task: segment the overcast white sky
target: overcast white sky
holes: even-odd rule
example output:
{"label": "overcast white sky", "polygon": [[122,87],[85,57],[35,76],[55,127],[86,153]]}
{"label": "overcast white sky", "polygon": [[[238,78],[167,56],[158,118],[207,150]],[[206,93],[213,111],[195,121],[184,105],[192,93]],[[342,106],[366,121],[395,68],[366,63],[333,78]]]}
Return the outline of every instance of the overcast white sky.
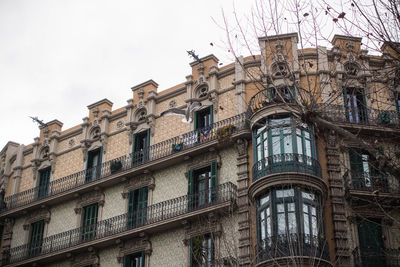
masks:
{"label": "overcast white sky", "polygon": [[[146,1],[122,0],[0,0],[0,135],[0,151],[9,140],[29,145],[39,133],[38,126],[27,116],[37,116],[46,122],[56,118],[64,123],[63,130],[79,124],[88,113],[86,106],[104,98],[111,100],[114,104],[113,109],[126,105],[126,100],[132,97],[131,87],[152,78],[159,84],[159,89],[165,89],[185,81],[185,76],[190,74],[189,62],[194,61],[188,57],[186,50],[194,49],[201,57],[213,53],[225,64],[230,63],[231,59],[222,42],[226,34],[213,22],[212,17],[221,21],[221,7],[228,15],[232,13],[233,0],[192,0]],[[244,11],[249,8],[250,0],[235,1],[237,11]]]}

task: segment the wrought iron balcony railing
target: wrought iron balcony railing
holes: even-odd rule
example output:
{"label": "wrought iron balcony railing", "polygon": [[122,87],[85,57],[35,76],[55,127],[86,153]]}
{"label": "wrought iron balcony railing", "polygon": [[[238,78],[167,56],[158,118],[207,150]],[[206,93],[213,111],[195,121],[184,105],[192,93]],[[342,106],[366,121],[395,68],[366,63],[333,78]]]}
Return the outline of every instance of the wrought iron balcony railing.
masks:
{"label": "wrought iron balcony railing", "polygon": [[279,103],[288,103],[293,102],[294,98],[294,92],[291,88],[285,87],[280,88],[271,88],[265,89],[257,93],[250,99],[247,111],[247,116],[250,118],[254,113],[263,108],[269,105]]}
{"label": "wrought iron balcony railing", "polygon": [[[53,181],[41,187],[35,187],[31,189],[6,197],[3,205],[1,211],[9,210],[15,208],[23,206],[41,199],[71,190],[87,183],[107,177],[114,173],[121,171],[128,170],[143,164],[169,156],[175,153],[217,140],[227,137],[227,128],[229,134],[231,134],[247,128],[246,113],[242,114],[217,122],[208,127],[189,132],[150,146],[145,150],[136,152],[105,162],[100,165],[90,169],[84,170],[62,178]],[[225,131],[219,131],[220,129]]]}
{"label": "wrought iron balcony railing", "polygon": [[353,108],[347,108],[343,105],[321,104],[319,107],[319,112],[326,118],[332,121],[339,122],[377,126],[392,127],[400,127],[400,114],[395,110],[379,110],[365,107]]}
{"label": "wrought iron balcony railing", "polygon": [[287,234],[283,235],[272,236],[267,238],[257,245],[256,256],[257,263],[269,260],[286,257],[291,257],[300,256],[313,258],[322,259],[329,261],[329,253],[328,244],[325,238],[304,234]]}
{"label": "wrought iron balcony railing", "polygon": [[391,267],[400,267],[400,249],[372,248],[360,248],[356,247],[352,252],[354,261],[354,267],[374,267],[378,266]]}
{"label": "wrought iron balcony railing", "polygon": [[257,181],[260,178],[272,174],[286,172],[295,172],[314,175],[314,176],[321,177],[321,167],[318,161],[311,157],[305,155],[292,153],[286,153],[284,154],[279,154],[267,157],[257,162],[253,167],[253,182]]}
{"label": "wrought iron balcony railing", "polygon": [[219,185],[217,188],[200,192],[196,194],[183,196],[158,203],[136,211],[132,213],[127,213],[101,221],[95,224],[74,229],[47,237],[34,244],[30,243],[15,247],[3,252],[3,264],[9,264],[18,262],[41,255],[55,252],[94,240],[96,240],[124,232],[139,227],[152,224],[170,219],[186,214],[223,203],[235,203],[237,196],[237,187],[230,182]]}
{"label": "wrought iron balcony railing", "polygon": [[375,192],[378,191],[384,193],[388,193],[398,191],[398,188],[393,185],[395,184],[389,184],[389,180],[386,174],[382,173],[377,173],[373,174],[366,172],[351,172],[351,184],[347,187],[354,190]]}

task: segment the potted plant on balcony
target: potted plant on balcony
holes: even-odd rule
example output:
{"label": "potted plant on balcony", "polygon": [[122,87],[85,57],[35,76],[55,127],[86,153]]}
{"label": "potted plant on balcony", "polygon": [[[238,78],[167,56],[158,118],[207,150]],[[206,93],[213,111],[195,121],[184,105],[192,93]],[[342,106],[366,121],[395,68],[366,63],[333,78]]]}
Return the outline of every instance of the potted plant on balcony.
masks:
{"label": "potted plant on balcony", "polygon": [[217,129],[217,137],[218,141],[221,141],[232,134],[235,128],[236,127],[231,124],[224,126]]}
{"label": "potted plant on balcony", "polygon": [[122,169],[122,164],[121,160],[115,160],[117,161],[112,161],[110,165],[111,174],[112,173],[114,173]]}
{"label": "potted plant on balcony", "polygon": [[181,151],[183,148],[183,142],[180,143],[172,144],[172,151],[175,152]]}

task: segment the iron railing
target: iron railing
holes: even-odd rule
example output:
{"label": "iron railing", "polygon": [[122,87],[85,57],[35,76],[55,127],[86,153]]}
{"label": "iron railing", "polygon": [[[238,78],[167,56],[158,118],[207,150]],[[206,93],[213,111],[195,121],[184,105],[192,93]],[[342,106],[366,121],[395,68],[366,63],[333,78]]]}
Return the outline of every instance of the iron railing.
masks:
{"label": "iron railing", "polygon": [[110,236],[130,230],[139,227],[152,224],[169,219],[198,210],[226,202],[235,203],[237,196],[237,187],[230,182],[219,185],[217,188],[200,192],[196,194],[182,196],[152,205],[142,209],[137,210],[133,213],[127,213],[104,220],[92,225],[78,228],[50,236],[45,238],[38,244],[26,244],[12,248],[4,252],[3,259],[3,264],[7,264],[19,262],[26,259],[58,251],[63,249],[70,248],[76,245]]}
{"label": "iron railing", "polygon": [[353,108],[353,109],[343,106],[345,105],[324,104],[319,105],[319,113],[325,118],[331,121],[348,123],[355,124],[371,125],[375,126],[394,127],[400,127],[400,114],[395,110],[379,110],[365,107]]}
{"label": "iron railing", "polygon": [[400,267],[400,249],[374,248],[361,248],[357,247],[352,251],[354,262],[354,267],[375,267],[379,266],[386,267]]}
{"label": "iron railing", "polygon": [[279,154],[267,157],[261,160],[254,164],[252,171],[253,171],[253,182],[265,176],[276,173],[289,172],[295,172],[309,174],[319,177],[321,177],[321,167],[317,159],[301,154],[289,153]]}
{"label": "iron railing", "polygon": [[285,234],[283,235],[272,236],[265,239],[257,245],[256,253],[256,257],[257,263],[277,258],[301,256],[319,259],[329,260],[329,253],[328,244],[325,238],[304,234]]}
{"label": "iron railing", "polygon": [[229,126],[229,134],[237,132],[248,127],[245,112],[233,117],[214,123],[209,127],[204,128],[192,131],[161,142],[150,146],[145,150],[132,153],[103,163],[93,168],[81,171],[59,179],[50,182],[43,187],[37,187],[6,197],[1,211],[4,211],[23,206],[44,198],[68,191],[93,181],[101,179],[119,171],[128,170],[148,162],[160,159],[181,151],[203,144],[211,142],[217,139],[221,141],[221,136],[226,138],[226,135],[218,135],[219,129],[223,130]]}
{"label": "iron railing", "polygon": [[366,172],[352,172],[351,175],[352,183],[351,181],[350,189],[364,191],[372,191],[370,192],[377,191],[387,193],[395,189],[389,187],[388,178],[386,174],[382,173],[373,174]]}
{"label": "iron railing", "polygon": [[[257,111],[269,105],[279,103],[289,103],[294,101],[294,93],[291,88],[283,87],[281,88],[268,88],[261,91],[257,93],[250,99],[247,111],[247,115],[249,118]],[[276,91],[279,90],[279,92]]]}

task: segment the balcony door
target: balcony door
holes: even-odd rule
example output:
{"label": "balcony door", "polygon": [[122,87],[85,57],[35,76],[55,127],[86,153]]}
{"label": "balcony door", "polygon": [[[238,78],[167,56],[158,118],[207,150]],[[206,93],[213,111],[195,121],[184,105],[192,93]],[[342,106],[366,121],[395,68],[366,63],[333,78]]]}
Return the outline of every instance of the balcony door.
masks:
{"label": "balcony door", "polygon": [[51,168],[45,168],[47,169],[40,170],[39,172],[39,176],[38,195],[38,199],[40,199],[47,196],[48,194],[49,184],[50,180]]}
{"label": "balcony door", "polygon": [[371,218],[368,218],[358,223],[358,228],[359,242],[360,254],[362,265],[364,267],[386,266],[385,263],[385,257],[383,249],[382,229],[380,220]]}
{"label": "balcony door", "polygon": [[88,152],[87,162],[86,177],[85,181],[88,182],[95,180],[99,178],[101,174],[101,163],[102,159],[101,154],[102,154],[102,150],[103,149],[99,148]]}
{"label": "balcony door", "polygon": [[190,170],[189,173],[188,196],[188,201],[189,209],[194,209],[202,207],[212,203],[217,200],[217,161],[213,161],[210,166],[196,170]]}
{"label": "balcony door", "polygon": [[134,166],[142,163],[146,161],[149,157],[148,152],[149,154],[150,134],[150,129],[147,130],[136,134],[135,133],[133,137],[132,154],[132,162]]}
{"label": "balcony door", "polygon": [[365,95],[364,89],[360,88],[344,88],[343,92],[346,112],[346,117],[349,122],[354,123],[365,123],[368,121],[366,104]]}
{"label": "balcony door", "polygon": [[140,226],[145,224],[147,216],[148,189],[148,187],[143,187],[138,189],[129,192],[128,213],[128,217],[127,226],[128,228],[132,228]]}
{"label": "balcony door", "polygon": [[29,246],[29,255],[31,256],[35,256],[40,254],[42,250],[43,237],[44,231],[44,220],[40,220],[31,224],[31,228]]}
{"label": "balcony door", "polygon": [[95,238],[97,229],[98,213],[98,203],[97,203],[90,205],[86,206],[83,208],[84,214],[83,213],[82,232],[82,239],[83,241],[90,240],[94,238]]}

